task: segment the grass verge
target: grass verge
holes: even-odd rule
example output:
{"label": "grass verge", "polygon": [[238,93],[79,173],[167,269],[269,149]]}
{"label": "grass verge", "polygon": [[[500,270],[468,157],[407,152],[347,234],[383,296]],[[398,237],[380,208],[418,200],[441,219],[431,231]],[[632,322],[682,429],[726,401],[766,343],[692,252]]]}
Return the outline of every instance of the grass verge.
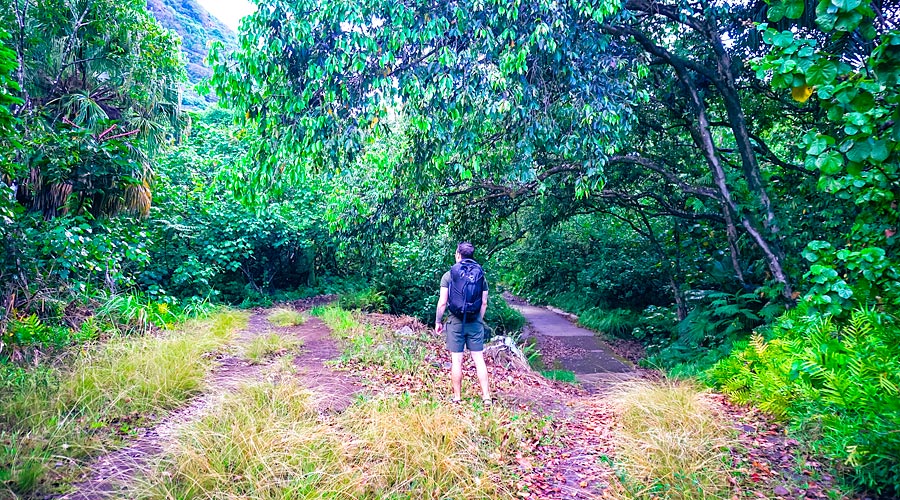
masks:
{"label": "grass verge", "polygon": [[249,342],[244,349],[244,356],[248,359],[251,364],[261,364],[268,358],[274,356],[298,351],[302,344],[300,339],[291,337],[283,336],[276,333],[255,337]]}
{"label": "grass verge", "polygon": [[340,362],[345,363],[355,363],[381,366],[399,373],[416,373],[424,362],[425,349],[416,338],[398,338],[384,328],[367,324],[361,321],[360,313],[348,311],[336,306],[328,306],[312,310],[314,315],[320,316],[323,321],[332,331],[334,336],[342,343],[343,351]]}
{"label": "grass verge", "polygon": [[290,326],[296,326],[301,325],[305,322],[306,318],[303,314],[296,310],[284,307],[278,307],[271,310],[267,316],[268,321],[277,326],[283,327]]}
{"label": "grass verge", "polygon": [[357,402],[342,414],[323,419],[316,410],[315,396],[288,378],[278,382],[247,386],[227,398],[221,406],[200,420],[183,428],[166,450],[166,457],[149,470],[130,497],[143,499],[248,498],[262,499],[347,498],[375,499],[380,498],[511,498],[510,481],[503,469],[534,426],[499,409],[488,412],[474,412],[405,395]]}
{"label": "grass verge", "polygon": [[247,314],[226,310],[213,314],[207,319],[189,321],[174,331],[152,336],[117,338],[102,344],[84,346],[82,350],[54,367],[43,367],[7,386],[0,397],[0,485],[0,493],[7,491],[15,495],[57,491],[65,486],[79,470],[85,459],[98,454],[130,435],[145,417],[172,409],[202,389],[203,379],[213,363],[206,353],[225,347],[235,331],[247,324]]}
{"label": "grass verge", "polygon": [[541,375],[548,379],[553,380],[574,384],[576,384],[577,380],[574,372],[569,370],[556,369],[552,370],[540,370]]}
{"label": "grass verge", "polygon": [[729,427],[717,418],[701,390],[691,383],[674,381],[657,382],[637,381],[622,384],[613,398],[618,410],[622,426],[617,448],[617,459],[622,467],[623,487],[615,496],[622,498],[715,499],[730,497],[731,491],[728,481],[731,472],[728,466],[729,449],[735,446],[736,442]]}

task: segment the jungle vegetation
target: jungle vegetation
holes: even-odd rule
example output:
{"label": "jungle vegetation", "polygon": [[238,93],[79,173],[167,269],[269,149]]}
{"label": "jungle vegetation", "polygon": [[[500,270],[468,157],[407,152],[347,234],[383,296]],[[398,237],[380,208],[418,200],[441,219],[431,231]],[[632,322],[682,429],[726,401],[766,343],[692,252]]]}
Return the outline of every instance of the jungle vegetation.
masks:
{"label": "jungle vegetation", "polygon": [[[438,280],[451,261],[456,241],[471,240],[497,288],[574,312],[587,327],[646,344],[646,365],[705,381],[742,403],[754,404],[783,420],[814,449],[831,459],[850,484],[886,496],[900,494],[900,239],[900,84],[900,6],[893,0],[780,0],[728,3],[657,0],[258,1],[258,11],[242,21],[235,46],[212,44],[210,77],[200,88],[218,101],[202,111],[185,111],[180,100],[188,77],[182,48],[197,45],[162,26],[139,0],[1,0],[0,5],[0,293],[0,389],[27,376],[27,366],[112,332],[139,335],[223,303],[245,307],[327,293],[341,294],[349,304],[426,318],[434,311]],[[498,305],[487,320],[502,331],[519,328],[514,314]]]}

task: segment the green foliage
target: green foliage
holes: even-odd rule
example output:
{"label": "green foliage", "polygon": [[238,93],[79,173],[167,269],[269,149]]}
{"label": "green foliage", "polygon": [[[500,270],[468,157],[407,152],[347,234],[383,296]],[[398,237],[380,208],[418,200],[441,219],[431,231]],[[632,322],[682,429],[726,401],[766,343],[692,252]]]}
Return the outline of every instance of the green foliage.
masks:
{"label": "green foliage", "polygon": [[[24,101],[16,96],[15,92],[21,90],[18,83],[12,76],[13,71],[17,69],[16,52],[7,46],[10,37],[5,28],[0,28],[0,146],[7,152],[21,146],[18,140],[16,127],[18,120],[11,108],[23,104]],[[0,156],[0,174],[7,174],[13,171],[12,160],[4,151]],[[8,216],[4,202],[0,202],[0,222]]]}
{"label": "green foliage", "polygon": [[[133,271],[146,262],[148,256],[146,248],[146,233],[136,230],[124,219],[99,221],[88,216],[60,217],[49,220],[23,212],[19,206],[14,220],[0,227],[0,240],[4,253],[0,264],[3,292],[6,296],[15,295],[19,297],[18,306],[26,310],[36,305],[36,301],[66,300],[77,294],[104,287],[119,288],[134,284]],[[29,296],[32,300],[22,300]]]}
{"label": "green foliage", "polygon": [[900,329],[894,317],[874,310],[857,309],[846,323],[841,324],[829,317],[820,318],[799,312],[787,314],[777,323],[770,341],[756,334],[748,343],[736,344],[733,354],[719,362],[706,373],[710,381],[737,401],[744,403],[754,402],[767,411],[792,421],[795,427],[811,438],[816,449],[847,466],[854,483],[883,494],[900,491],[900,477],[896,472],[900,463],[900,438],[896,431],[900,422],[900,358],[895,347],[900,340]]}
{"label": "green foliage", "polygon": [[[648,345],[649,357],[642,362],[646,365],[665,369],[673,376],[695,376],[729,354],[735,344],[744,340],[757,328],[762,328],[773,319],[772,315],[784,310],[781,305],[758,293],[739,293],[709,292],[698,296],[695,306],[683,321],[679,322],[669,338],[657,338]],[[648,324],[656,323],[651,312],[648,316]]]}
{"label": "green foliage", "polygon": [[162,157],[158,169],[159,187],[154,194],[154,204],[146,230],[152,244],[149,249],[150,263],[141,271],[140,282],[145,288],[178,296],[211,297],[235,304],[266,303],[266,296],[277,290],[305,289],[317,285],[316,260],[327,258],[329,249],[322,217],[323,208],[313,187],[295,190],[287,196],[258,209],[240,204],[219,179],[247,149],[242,137],[247,133],[230,125],[231,114],[213,109],[195,117],[196,122],[182,144]]}
{"label": "green foliage", "polygon": [[151,157],[180,126],[177,83],[184,77],[177,38],[158,24],[147,12],[145,2],[104,0],[71,5],[58,1],[29,4],[5,1],[0,12],[5,26],[17,25],[11,44],[25,67],[34,69],[20,74],[20,90],[24,102],[19,112],[22,123],[22,148],[14,153],[17,166],[11,177],[18,181],[18,200],[30,209],[41,212],[48,218],[65,213],[103,215],[126,211],[144,214],[149,206],[149,184],[152,178]]}
{"label": "green foliage", "polygon": [[574,372],[567,370],[541,370],[541,375],[549,379],[574,384],[578,383]]}
{"label": "green foliage", "polygon": [[341,308],[349,310],[359,310],[367,312],[385,312],[387,309],[387,303],[384,292],[377,291],[371,288],[353,293],[342,295],[339,300],[339,304]]}
{"label": "green foliage", "polygon": [[[900,31],[894,25],[877,21],[871,0],[836,3],[827,9],[820,5],[814,12],[815,25],[802,32],[788,29],[780,31],[763,23],[760,27],[769,53],[756,64],[758,77],[770,76],[774,89],[800,89],[807,91],[798,102],[813,94],[808,106],[815,106],[821,118],[815,125],[800,130],[805,151],[805,167],[819,175],[818,189],[852,206],[845,219],[846,228],[829,238],[818,237],[807,246],[803,256],[813,264],[806,277],[813,283],[808,299],[817,310],[834,315],[846,314],[856,303],[879,301],[896,307],[900,302],[900,277],[897,273],[897,229],[900,224],[896,187],[900,174],[900,128],[897,104],[900,99],[897,83],[900,72]],[[852,40],[866,40],[861,46]]]}
{"label": "green foliage", "polygon": [[634,311],[622,309],[605,310],[600,308],[592,308],[580,314],[578,318],[579,323],[584,326],[591,329],[602,333],[620,337],[626,337],[630,336],[640,323],[640,315]]}
{"label": "green foliage", "polygon": [[[579,167],[584,176],[578,184],[584,192],[599,185],[600,160],[630,117],[609,95],[633,95],[628,58],[614,58],[606,50],[610,41],[593,27],[618,9],[618,2],[556,4],[545,2],[485,6],[477,2],[429,6],[373,0],[356,4],[350,10],[342,5],[266,0],[243,22],[238,51],[212,50],[214,73],[211,81],[222,101],[235,108],[248,125],[260,131],[249,158],[260,162],[249,187],[259,193],[281,179],[295,185],[311,169],[351,164],[363,144],[397,123],[390,109],[402,110],[416,161],[404,164],[411,175],[422,182],[442,184],[448,177],[464,181],[495,174],[530,180],[563,161]],[[357,30],[333,26],[338,17],[345,26],[366,26]],[[522,78],[531,72],[542,74],[542,79]],[[574,31],[587,36],[570,37]]]}

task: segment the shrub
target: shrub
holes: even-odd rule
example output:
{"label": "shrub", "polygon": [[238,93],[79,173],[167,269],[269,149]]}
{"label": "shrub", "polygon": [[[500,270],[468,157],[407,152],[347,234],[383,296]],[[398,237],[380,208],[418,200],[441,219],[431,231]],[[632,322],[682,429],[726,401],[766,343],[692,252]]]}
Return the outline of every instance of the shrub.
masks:
{"label": "shrub", "polygon": [[367,288],[363,290],[353,293],[345,294],[340,297],[339,302],[340,307],[350,310],[359,310],[369,312],[383,312],[387,311],[388,307],[384,292],[378,291],[372,288]]}

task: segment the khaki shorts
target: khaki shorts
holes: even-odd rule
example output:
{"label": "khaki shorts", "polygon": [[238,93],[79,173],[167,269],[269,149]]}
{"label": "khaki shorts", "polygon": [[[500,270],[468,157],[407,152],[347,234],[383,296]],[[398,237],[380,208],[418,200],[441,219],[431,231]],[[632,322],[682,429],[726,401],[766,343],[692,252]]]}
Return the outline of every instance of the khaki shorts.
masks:
{"label": "khaki shorts", "polygon": [[463,353],[465,348],[473,352],[479,352],[483,350],[484,344],[484,323],[480,320],[463,323],[462,321],[451,314],[445,324],[445,334],[446,346],[451,353]]}

